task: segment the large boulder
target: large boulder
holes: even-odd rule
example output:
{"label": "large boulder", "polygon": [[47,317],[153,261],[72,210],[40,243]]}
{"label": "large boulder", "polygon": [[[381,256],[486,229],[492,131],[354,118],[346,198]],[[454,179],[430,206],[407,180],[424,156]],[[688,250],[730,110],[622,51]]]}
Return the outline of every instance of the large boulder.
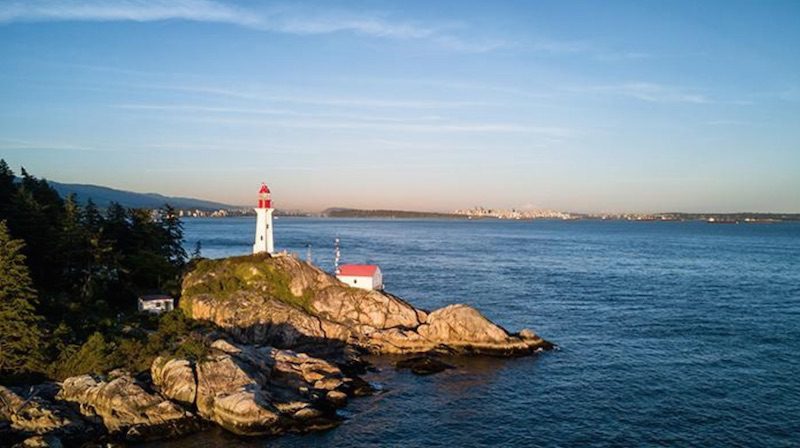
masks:
{"label": "large boulder", "polygon": [[436,310],[429,315],[424,324],[417,328],[417,332],[426,339],[444,344],[451,343],[461,344],[466,343],[502,343],[508,341],[509,335],[507,331],[490,321],[473,308],[462,304],[455,304]]}
{"label": "large boulder", "polygon": [[329,321],[337,323],[354,330],[355,334],[363,334],[375,330],[397,327],[416,327],[425,320],[426,313],[413,307],[404,301],[390,294],[380,291],[368,291],[349,287],[341,283],[336,283],[317,291],[310,301],[309,311],[315,315]]}
{"label": "large boulder", "polygon": [[[346,391],[351,390],[350,379],[345,377],[339,368],[326,361],[302,354],[266,346],[237,345],[224,340],[217,340],[211,345],[212,353],[194,365],[184,360],[155,360],[153,368],[155,385],[164,391],[173,388],[166,380],[165,366],[172,365],[173,369],[187,372],[181,375],[181,384],[192,381],[196,374],[196,396],[195,403],[200,416],[216,423],[227,430],[240,435],[273,435],[288,431],[301,431],[329,427],[338,422],[332,409],[346,403]],[[192,388],[187,385],[178,388],[188,390]],[[194,372],[190,378],[188,372]]]}
{"label": "large boulder", "polygon": [[289,255],[275,256],[262,254],[217,260],[203,260],[184,279],[181,307],[194,318],[210,321],[223,328],[239,340],[250,343],[269,344],[281,348],[300,348],[308,352],[309,340],[318,347],[334,343],[351,345],[373,353],[398,354],[438,351],[452,353],[477,353],[507,356],[529,354],[551,345],[537,336],[511,334],[466,305],[452,305],[429,313],[415,308],[402,299],[382,291],[370,291],[352,288],[314,266]]}
{"label": "large boulder", "polygon": [[187,360],[179,359],[166,359],[158,356],[151,365],[151,376],[153,383],[158,389],[161,394],[170,399],[188,406],[194,406],[197,392],[196,374],[192,363]]}
{"label": "large boulder", "polygon": [[259,383],[265,380],[257,373],[240,364],[233,356],[225,354],[211,357],[197,364],[197,398],[196,403],[198,411],[201,416],[218,424],[227,430],[242,435],[253,435],[276,434],[280,432],[279,413],[269,401],[269,397]]}
{"label": "large boulder", "polygon": [[112,379],[104,380],[94,376],[86,375],[68,378],[63,383],[61,391],[57,395],[58,399],[78,404],[81,414],[90,418],[99,418],[112,436],[130,441],[150,440],[175,436],[194,431],[199,426],[196,418],[182,407],[156,394],[148,391],[128,374],[123,373]]}
{"label": "large boulder", "polygon": [[198,294],[183,301],[185,309],[194,319],[210,321],[227,331],[241,341],[249,343],[267,343],[280,347],[292,347],[307,341],[318,342],[329,340],[347,341],[352,333],[347,327],[313,315],[298,307],[273,298],[261,292],[241,290],[226,297],[209,293]]}

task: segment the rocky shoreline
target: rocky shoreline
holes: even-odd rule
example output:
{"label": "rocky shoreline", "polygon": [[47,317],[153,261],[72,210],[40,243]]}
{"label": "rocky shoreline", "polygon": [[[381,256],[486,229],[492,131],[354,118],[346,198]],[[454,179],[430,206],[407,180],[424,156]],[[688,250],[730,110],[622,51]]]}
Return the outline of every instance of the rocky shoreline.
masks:
{"label": "rocky shoreline", "polygon": [[359,377],[366,365],[361,359],[362,354],[409,355],[407,362],[398,363],[398,368],[408,368],[417,373],[432,373],[451,367],[437,357],[455,355],[523,356],[552,348],[552,344],[528,329],[512,334],[482,316],[477,310],[465,305],[452,305],[430,312],[416,308],[400,298],[381,291],[366,291],[348,287],[318,268],[291,256],[258,255],[199,261],[184,278],[180,306],[189,317],[211,323],[216,329],[205,334],[209,351],[201,360],[167,356],[155,358],[149,372],[134,373],[118,370],[102,375],[84,375],[27,389],[0,387],[0,446],[71,446],[114,441],[134,442],[182,436],[215,424],[237,435],[259,436],[327,429],[340,423],[336,410],[346,405],[349,399],[371,393],[371,387]]}

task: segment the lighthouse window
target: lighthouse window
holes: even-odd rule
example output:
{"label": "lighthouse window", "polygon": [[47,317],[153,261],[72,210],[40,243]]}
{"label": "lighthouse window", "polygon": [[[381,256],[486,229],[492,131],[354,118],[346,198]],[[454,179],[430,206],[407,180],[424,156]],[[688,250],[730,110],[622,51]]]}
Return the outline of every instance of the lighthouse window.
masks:
{"label": "lighthouse window", "polygon": [[356,278],[355,280],[354,278],[354,284],[358,283],[357,282]]}
{"label": "lighthouse window", "polygon": [[262,236],[260,238],[263,242],[264,237]]}

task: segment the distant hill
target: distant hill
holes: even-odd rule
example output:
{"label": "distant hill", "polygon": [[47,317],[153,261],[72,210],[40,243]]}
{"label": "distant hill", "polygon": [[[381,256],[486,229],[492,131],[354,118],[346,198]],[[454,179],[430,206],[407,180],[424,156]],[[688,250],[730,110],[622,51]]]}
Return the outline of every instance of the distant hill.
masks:
{"label": "distant hill", "polygon": [[47,180],[49,184],[63,197],[75,193],[79,202],[84,203],[91,198],[98,207],[105,208],[112,202],[117,202],[126,207],[133,208],[157,208],[167,204],[179,209],[189,209],[212,210],[237,208],[236,206],[193,198],[175,197],[166,196],[155,193],[138,193],[94,185],[60,183]]}

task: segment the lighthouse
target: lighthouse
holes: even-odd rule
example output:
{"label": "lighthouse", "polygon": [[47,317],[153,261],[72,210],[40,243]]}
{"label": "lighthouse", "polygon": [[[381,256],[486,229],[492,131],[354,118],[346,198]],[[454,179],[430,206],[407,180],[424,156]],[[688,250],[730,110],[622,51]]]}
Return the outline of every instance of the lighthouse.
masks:
{"label": "lighthouse", "polygon": [[257,216],[255,240],[253,247],[253,254],[266,252],[270,254],[274,253],[274,245],[272,225],[272,217],[273,211],[270,191],[266,184],[262,183],[261,187],[258,194],[258,205],[255,210]]}

